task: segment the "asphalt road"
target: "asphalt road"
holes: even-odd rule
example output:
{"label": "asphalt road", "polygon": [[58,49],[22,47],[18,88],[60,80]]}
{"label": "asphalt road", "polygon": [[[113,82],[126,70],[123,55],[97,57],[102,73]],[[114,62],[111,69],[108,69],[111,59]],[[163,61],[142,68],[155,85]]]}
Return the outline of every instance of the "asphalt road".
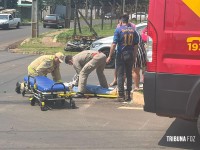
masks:
{"label": "asphalt road", "polygon": [[[20,26],[20,28],[18,29],[13,28],[6,30],[0,28],[0,51],[5,50],[9,45],[19,41],[21,41],[27,38],[31,37],[31,26]],[[52,28],[43,28],[40,26],[39,28],[39,32],[42,33],[52,30],[54,29]]]}
{"label": "asphalt road", "polygon": [[[108,99],[102,98],[98,99],[94,98],[86,99],[75,99],[77,107],[77,109],[69,109],[64,106],[56,105],[53,110],[41,111],[39,106],[31,106],[29,102],[28,97],[24,97],[14,92],[15,85],[17,81],[22,81],[27,72],[26,69],[29,63],[37,57],[33,55],[12,54],[2,50],[0,53],[0,150],[28,150],[64,150],[68,149],[85,150],[135,150],[178,149],[200,149],[200,139],[197,133],[195,122],[189,122],[178,119],[159,117],[154,114],[144,112],[142,108],[138,108],[134,104],[130,105],[125,105],[113,99]],[[64,64],[61,64],[61,73],[64,81],[70,81],[74,74],[73,68]],[[168,136],[182,136],[195,138],[195,141],[191,140],[186,142],[171,142],[167,140]],[[92,73],[89,77],[88,82],[90,84],[98,84],[96,73]],[[105,73],[109,82],[111,82],[113,77],[113,69],[106,69]]]}
{"label": "asphalt road", "polygon": [[[69,109],[65,106],[56,105],[54,109],[44,112],[40,111],[40,106],[31,106],[27,97],[23,97],[14,92],[15,85],[17,81],[22,81],[27,72],[26,69],[29,63],[37,57],[33,55],[27,55],[8,53],[5,49],[7,46],[18,41],[22,40],[31,36],[31,26],[22,26],[20,29],[0,30],[0,150],[14,149],[19,150],[27,149],[34,150],[57,150],[75,149],[82,150],[113,150],[120,149],[118,150],[158,149],[200,149],[200,138],[197,133],[195,122],[189,122],[178,119],[159,117],[154,114],[144,112],[142,108],[137,107],[135,104],[127,105],[118,102],[114,99],[107,99],[103,98],[99,99],[94,98],[86,99],[76,99],[77,109]],[[61,63],[61,73],[64,81],[71,81],[72,78],[75,72],[71,67]],[[185,142],[172,142],[168,141],[168,138],[179,136],[189,138],[189,141]],[[92,73],[89,77],[88,84],[98,84],[96,73]],[[109,83],[112,81],[113,75],[113,69],[106,69],[105,73]],[[55,29],[50,28],[40,28],[40,32],[44,32]]]}
{"label": "asphalt road", "polygon": [[[32,36],[31,27],[32,26],[20,26],[20,28],[18,29],[12,28],[8,30],[5,30],[0,28],[0,51],[5,50],[9,45],[19,41],[21,41]],[[57,29],[46,27],[48,28],[43,28],[41,24],[39,27],[39,34],[43,34],[42,33],[54,30],[56,30]],[[97,24],[101,24],[101,20],[94,20],[93,23],[93,25]],[[80,21],[81,25],[82,26],[87,26],[87,24],[82,20]],[[70,23],[70,27],[74,28],[74,23],[72,20]],[[104,20],[104,23],[109,23],[112,21],[108,20]],[[116,20],[114,21],[113,19],[113,26],[115,25],[117,21]],[[77,30],[77,35],[78,33],[78,29]],[[76,26],[78,27],[78,25]]]}

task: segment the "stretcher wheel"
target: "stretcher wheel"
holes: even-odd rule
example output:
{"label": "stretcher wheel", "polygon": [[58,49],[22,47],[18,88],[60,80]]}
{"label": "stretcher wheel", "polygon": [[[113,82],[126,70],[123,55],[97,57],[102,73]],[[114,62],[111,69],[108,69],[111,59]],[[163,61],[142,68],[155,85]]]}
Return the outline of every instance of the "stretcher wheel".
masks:
{"label": "stretcher wheel", "polygon": [[41,111],[47,111],[48,108],[44,106],[45,107],[41,107]]}
{"label": "stretcher wheel", "polygon": [[24,98],[25,94],[25,90],[22,91],[22,95]]}
{"label": "stretcher wheel", "polygon": [[45,102],[41,102],[41,107],[45,107]]}
{"label": "stretcher wheel", "polygon": [[61,105],[65,105],[65,100],[61,100]]}
{"label": "stretcher wheel", "polygon": [[74,109],[76,108],[75,101],[72,100],[70,106],[73,110]]}
{"label": "stretcher wheel", "polygon": [[47,107],[45,106],[45,102],[41,102],[41,107],[40,105],[41,111],[47,111]]}
{"label": "stretcher wheel", "polygon": [[34,106],[36,101],[36,98],[35,97],[31,97],[29,98],[31,106]]}

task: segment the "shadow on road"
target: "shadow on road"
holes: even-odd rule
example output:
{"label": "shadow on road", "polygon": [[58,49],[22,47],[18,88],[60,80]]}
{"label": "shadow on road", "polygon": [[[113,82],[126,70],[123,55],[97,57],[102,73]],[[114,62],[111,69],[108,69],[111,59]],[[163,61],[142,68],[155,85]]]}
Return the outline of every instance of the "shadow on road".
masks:
{"label": "shadow on road", "polygon": [[158,144],[161,146],[177,148],[191,149],[198,150],[200,149],[200,137],[198,134],[197,128],[196,126],[196,122],[191,122],[179,119],[176,119],[171,125],[168,129],[165,134],[159,142]]}

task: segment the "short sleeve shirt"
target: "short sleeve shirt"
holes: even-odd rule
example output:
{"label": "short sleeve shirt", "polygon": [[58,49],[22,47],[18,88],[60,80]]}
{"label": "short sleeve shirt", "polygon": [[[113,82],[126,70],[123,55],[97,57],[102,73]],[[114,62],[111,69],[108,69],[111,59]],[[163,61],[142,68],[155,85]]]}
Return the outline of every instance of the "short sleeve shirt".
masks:
{"label": "short sleeve shirt", "polygon": [[132,26],[129,26],[123,25],[117,28],[116,29],[114,33],[113,43],[117,44],[117,53],[121,53],[124,49],[128,50],[133,51],[134,47],[134,45],[138,44],[139,43],[139,39],[138,35]]}

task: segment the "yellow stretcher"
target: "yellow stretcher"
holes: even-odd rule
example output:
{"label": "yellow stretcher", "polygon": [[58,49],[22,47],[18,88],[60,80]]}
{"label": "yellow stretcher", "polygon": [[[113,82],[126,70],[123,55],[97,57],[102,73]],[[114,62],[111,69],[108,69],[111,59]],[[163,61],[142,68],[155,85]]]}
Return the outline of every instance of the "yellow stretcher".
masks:
{"label": "yellow stretcher", "polygon": [[[34,103],[38,103],[42,111],[45,111],[52,108],[50,107],[49,107],[48,103],[54,103],[58,101],[62,104],[60,105],[65,105],[66,101],[69,105],[69,108],[73,108],[72,109],[76,108],[75,101],[74,101],[71,93],[67,87],[62,83],[56,83],[50,79],[46,78],[48,77],[40,76],[35,77],[27,76],[25,77],[24,78],[24,88],[22,92],[22,95],[25,96],[25,94],[32,94],[32,95],[29,100],[30,100],[30,104],[33,106],[36,104]],[[67,101],[68,99],[69,101],[69,102]]]}
{"label": "yellow stretcher", "polygon": [[[55,102],[60,101],[61,105],[63,105],[67,102],[69,104],[69,108],[73,108],[72,109],[76,108],[76,105],[74,100],[73,99],[76,93],[78,88],[76,86],[72,89],[68,86],[63,83],[56,83],[50,79],[44,76],[30,77],[32,76],[25,76],[24,79],[24,88],[21,95],[25,96],[25,94],[32,94],[32,95],[29,100],[30,100],[30,104],[33,106],[37,103],[38,103],[42,111],[47,111],[45,110],[51,109],[48,104],[50,102]],[[117,98],[117,94],[109,94],[111,93],[111,89],[106,89],[99,86],[91,85],[87,85],[87,87],[91,93],[92,94],[84,94],[84,98],[96,97],[99,98]]]}

